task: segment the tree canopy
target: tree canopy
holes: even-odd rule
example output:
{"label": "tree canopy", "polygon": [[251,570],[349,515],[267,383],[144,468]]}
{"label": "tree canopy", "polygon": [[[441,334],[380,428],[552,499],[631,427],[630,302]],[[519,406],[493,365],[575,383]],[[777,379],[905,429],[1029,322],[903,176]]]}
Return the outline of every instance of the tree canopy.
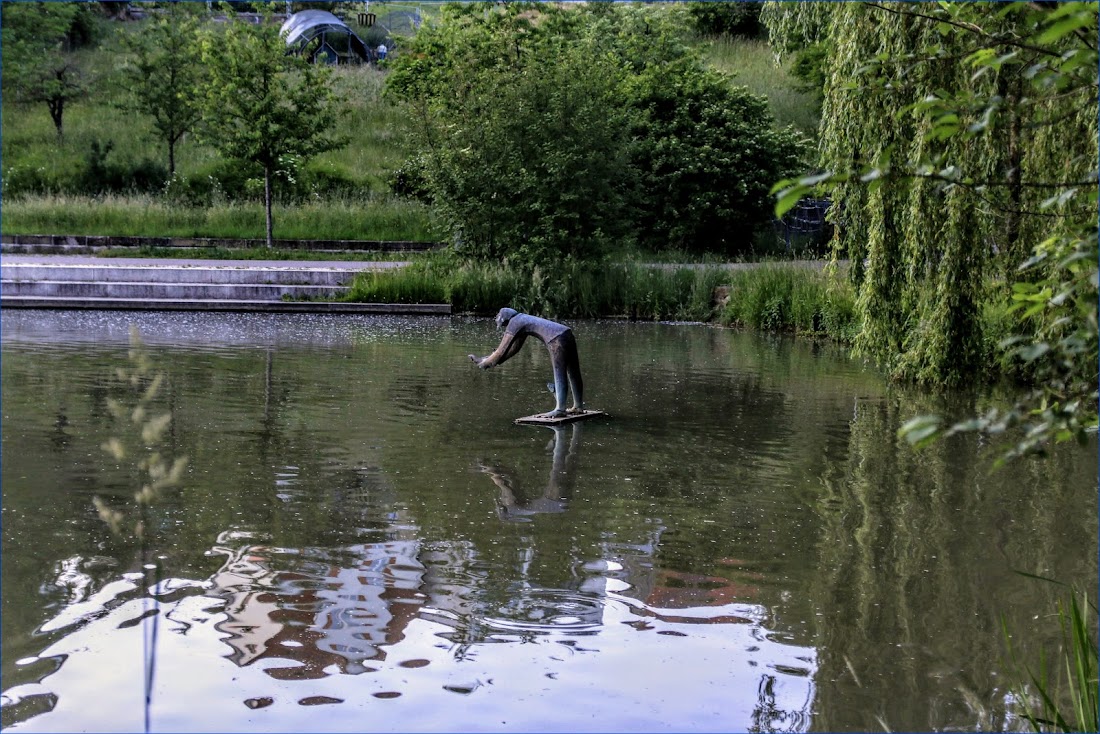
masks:
{"label": "tree canopy", "polygon": [[131,55],[122,70],[121,84],[130,93],[125,103],[128,108],[151,117],[157,136],[167,146],[170,177],[176,173],[175,154],[177,143],[198,124],[202,114],[199,103],[203,78],[199,37],[200,19],[189,6],[175,2],[164,12],[148,19],[142,33],[125,37],[124,45]]}
{"label": "tree canopy", "polygon": [[58,142],[63,142],[65,108],[72,102],[86,96],[88,88],[88,77],[78,48],[87,38],[92,23],[88,4],[44,2],[3,3],[0,31],[4,57],[3,86],[21,101],[46,104],[57,133]]}

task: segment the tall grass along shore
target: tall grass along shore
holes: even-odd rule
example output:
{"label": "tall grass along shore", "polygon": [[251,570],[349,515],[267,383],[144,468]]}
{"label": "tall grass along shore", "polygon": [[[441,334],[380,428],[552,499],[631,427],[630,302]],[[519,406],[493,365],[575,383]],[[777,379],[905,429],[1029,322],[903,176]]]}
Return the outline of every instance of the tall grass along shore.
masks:
{"label": "tall grass along shore", "polygon": [[352,301],[390,303],[449,303],[456,312],[491,314],[505,304],[531,312],[561,318],[609,317],[648,320],[705,321],[755,329],[823,336],[846,342],[853,337],[856,329],[854,299],[849,283],[835,273],[777,263],[734,271],[715,265],[657,267],[632,261],[595,265],[571,261],[553,272],[537,268],[528,270],[496,263],[460,263],[445,254],[431,254],[396,272],[359,274],[346,297]]}

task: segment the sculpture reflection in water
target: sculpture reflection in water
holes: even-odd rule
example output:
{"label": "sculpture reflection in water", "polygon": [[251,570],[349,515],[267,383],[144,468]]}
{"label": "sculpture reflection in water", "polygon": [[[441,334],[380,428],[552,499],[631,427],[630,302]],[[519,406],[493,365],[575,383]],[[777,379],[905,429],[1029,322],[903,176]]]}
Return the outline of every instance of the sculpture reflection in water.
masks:
{"label": "sculpture reflection in water", "polygon": [[497,501],[498,513],[502,520],[523,521],[530,515],[565,512],[575,484],[575,469],[580,442],[581,424],[573,423],[568,428],[563,426],[551,426],[555,436],[547,446],[553,455],[549,480],[541,496],[528,498],[519,484],[506,469],[497,464],[478,463],[478,469],[488,475],[501,492]]}
{"label": "sculpture reflection in water", "polygon": [[[498,517],[505,522],[533,522],[511,554],[479,542],[475,536],[426,538],[414,517],[387,504],[385,527],[374,525],[375,541],[280,547],[257,543],[244,534],[225,533],[213,551],[227,556],[222,568],[210,578],[205,594],[223,600],[215,624],[234,664],[259,667],[266,676],[283,681],[315,681],[335,675],[372,673],[372,684],[391,697],[427,684],[467,695],[484,684],[478,666],[504,665],[501,643],[546,643],[533,654],[539,676],[552,680],[567,669],[600,678],[616,670],[618,655],[596,655],[628,644],[661,656],[677,649],[689,657],[714,645],[726,650],[723,675],[736,688],[757,693],[743,704],[743,724],[765,730],[804,730],[814,696],[815,651],[771,639],[766,627],[768,615],[751,583],[664,567],[659,560],[663,527],[648,527],[643,534],[608,538],[586,551],[547,543],[548,526],[586,522],[582,508],[576,506],[583,425],[551,426],[549,474],[538,470],[540,492],[525,492],[519,479],[526,476],[495,461],[474,464],[495,484]],[[385,485],[371,484],[367,505],[385,492]],[[710,672],[695,680],[693,665],[683,685],[702,684]]]}

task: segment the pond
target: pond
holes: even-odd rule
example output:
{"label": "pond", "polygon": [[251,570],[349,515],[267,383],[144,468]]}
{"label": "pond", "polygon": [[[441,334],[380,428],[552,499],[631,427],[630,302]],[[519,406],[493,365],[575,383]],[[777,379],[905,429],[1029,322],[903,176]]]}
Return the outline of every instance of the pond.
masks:
{"label": "pond", "polygon": [[[668,731],[1021,730],[1001,619],[1027,660],[1057,641],[1056,586],[1017,574],[1017,570],[1095,587],[1097,572],[1097,447],[1069,448],[992,473],[996,447],[974,436],[956,437],[917,454],[895,436],[900,423],[932,409],[963,414],[981,404],[976,396],[938,397],[892,386],[837,347],[696,325],[612,322],[575,323],[589,404],[610,416],[560,428],[513,425],[513,418],[552,408],[547,352],[536,342],[497,370],[479,371],[465,357],[493,350],[500,337],[489,319],[4,311],[3,326],[3,725],[23,731]],[[122,510],[141,486],[140,453],[115,460],[101,446],[133,430],[112,416],[111,401],[131,399],[113,373],[127,366],[131,323],[166,382],[150,413],[172,413],[161,455],[189,460],[180,487],[163,491],[146,526],[153,555],[108,530],[92,503],[95,496]],[[154,660],[150,703],[143,701],[146,657]]]}

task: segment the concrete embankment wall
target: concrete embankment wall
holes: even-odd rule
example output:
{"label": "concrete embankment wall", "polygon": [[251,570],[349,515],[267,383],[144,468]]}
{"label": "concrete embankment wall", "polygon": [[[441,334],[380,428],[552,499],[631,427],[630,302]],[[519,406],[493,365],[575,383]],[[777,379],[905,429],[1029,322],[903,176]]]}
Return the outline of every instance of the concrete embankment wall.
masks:
{"label": "concrete embankment wall", "polygon": [[346,303],[339,300],[357,273],[402,267],[400,262],[329,262],[186,260],[40,255],[6,255],[0,262],[0,307],[13,308],[295,312],[417,314],[450,314],[450,304],[378,304]]}

